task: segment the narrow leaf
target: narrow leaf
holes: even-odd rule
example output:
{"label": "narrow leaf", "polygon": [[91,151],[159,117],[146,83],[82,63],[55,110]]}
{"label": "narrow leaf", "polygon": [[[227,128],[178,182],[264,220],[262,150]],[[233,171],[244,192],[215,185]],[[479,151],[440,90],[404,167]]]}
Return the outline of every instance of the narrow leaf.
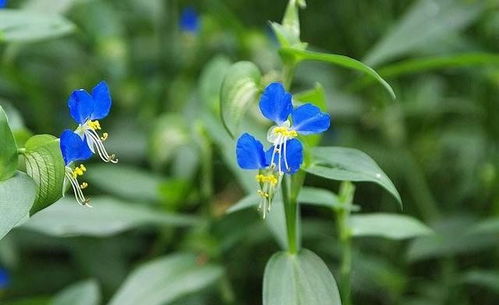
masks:
{"label": "narrow leaf", "polygon": [[97,282],[91,280],[86,281],[74,284],[66,288],[57,294],[49,305],[99,305],[101,299],[100,294],[99,288]]}
{"label": "narrow leaf", "polygon": [[16,171],[18,164],[18,158],[16,142],[9,126],[7,116],[2,107],[0,105],[0,181],[8,179],[14,175]]}
{"label": "narrow leaf", "polygon": [[350,217],[350,225],[353,236],[359,237],[366,236],[381,237],[398,240],[412,238],[432,234],[432,230],[415,218],[407,216],[392,214],[377,213],[373,214],[368,214],[354,215]]}

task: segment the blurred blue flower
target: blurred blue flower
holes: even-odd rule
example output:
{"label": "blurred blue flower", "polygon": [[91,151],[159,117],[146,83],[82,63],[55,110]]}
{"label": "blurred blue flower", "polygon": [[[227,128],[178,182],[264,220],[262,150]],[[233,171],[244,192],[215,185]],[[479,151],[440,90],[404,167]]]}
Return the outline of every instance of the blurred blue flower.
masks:
{"label": "blurred blue flower", "polygon": [[182,31],[192,33],[197,33],[199,28],[199,17],[196,11],[193,7],[188,7],[184,8],[181,14],[179,22],[179,26]]}
{"label": "blurred blue flower", "polygon": [[8,1],[9,0],[0,0],[0,9],[5,7],[7,5]]}
{"label": "blurred blue flower", "polygon": [[7,270],[3,268],[0,268],[0,290],[4,289],[8,287],[10,283],[10,278],[9,274]]}
{"label": "blurred blue flower", "polygon": [[109,89],[106,83],[102,81],[94,87],[90,95],[85,89],[80,89],[73,91],[68,100],[68,106],[72,117],[79,125],[75,131],[87,144],[92,153],[98,153],[101,159],[105,162],[118,163],[114,154],[110,155],[105,148],[103,143],[108,137],[108,133],[104,132],[101,137],[97,132],[102,129],[98,120],[104,118],[109,114],[112,102]]}

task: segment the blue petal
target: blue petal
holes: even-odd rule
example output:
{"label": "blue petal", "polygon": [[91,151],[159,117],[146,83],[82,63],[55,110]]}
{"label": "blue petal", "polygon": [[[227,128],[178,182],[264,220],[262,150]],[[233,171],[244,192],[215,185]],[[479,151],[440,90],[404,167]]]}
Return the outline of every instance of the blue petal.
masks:
{"label": "blue petal", "polygon": [[266,118],[275,122],[279,125],[286,121],[292,111],[292,95],[286,91],[281,83],[272,83],[266,87],[260,99],[259,105],[262,113]]}
{"label": "blue petal", "polygon": [[10,277],[8,272],[6,269],[0,268],[0,290],[1,290],[8,287],[10,282]]}
{"label": "blue petal", "polygon": [[60,146],[63,158],[66,165],[74,161],[81,160],[85,160],[91,157],[92,153],[89,148],[86,142],[79,135],[68,129],[65,129],[61,135],[60,140]]}
{"label": "blue petal", "polygon": [[106,82],[102,81],[93,88],[92,92],[92,96],[94,100],[94,109],[90,117],[92,120],[96,120],[101,119],[105,117],[109,114],[112,102],[110,92]]}
{"label": "blue petal", "polygon": [[310,104],[305,104],[301,106],[296,108],[291,114],[292,118],[292,128],[299,133],[305,135],[312,134],[321,133],[325,131],[329,128],[330,124],[330,116],[327,112],[322,112],[317,106]]}
{"label": "blue petal", "polygon": [[249,134],[245,132],[238,140],[236,146],[236,155],[238,164],[241,168],[246,169],[252,170],[257,169],[262,169],[267,166],[264,149],[262,143]]}
{"label": "blue petal", "polygon": [[6,0],[0,0],[0,9],[5,7],[6,6],[8,1]]}
{"label": "blue petal", "polygon": [[198,31],[199,25],[199,19],[198,15],[196,11],[193,7],[187,7],[182,11],[179,22],[180,30],[188,32],[195,33]]}
{"label": "blue petal", "polygon": [[[303,147],[300,141],[296,139],[291,139],[286,142],[286,158],[288,169],[286,166],[286,162],[281,157],[281,165],[280,167],[283,172],[287,174],[293,174],[297,172],[300,168],[303,162]],[[268,164],[272,164],[272,158],[274,147],[271,147],[266,153],[266,157]],[[278,154],[274,154],[274,160],[276,164],[276,168],[278,171],[279,167],[278,162],[279,158]]]}
{"label": "blue petal", "polygon": [[71,115],[76,122],[80,124],[84,124],[91,116],[94,110],[94,100],[92,96],[88,92],[83,89],[73,91],[68,100],[68,106],[70,110]]}

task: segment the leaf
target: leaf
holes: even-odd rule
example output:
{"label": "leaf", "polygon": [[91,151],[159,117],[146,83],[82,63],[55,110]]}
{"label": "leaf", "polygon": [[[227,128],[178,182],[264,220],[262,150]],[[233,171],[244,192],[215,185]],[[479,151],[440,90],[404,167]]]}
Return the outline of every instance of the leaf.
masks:
{"label": "leaf", "polygon": [[312,60],[325,62],[365,73],[379,82],[388,92],[393,99],[396,99],[396,95],[390,85],[373,69],[363,63],[359,61],[346,56],[334,54],[330,54],[310,51],[293,48],[284,48],[279,51],[286,56],[294,56],[298,62],[305,60]]}
{"label": "leaf", "polygon": [[22,220],[28,216],[31,207],[35,199],[36,189],[35,183],[28,176],[21,172],[17,172],[16,175],[8,180],[2,181],[0,183],[0,239],[4,237],[8,232]]}
{"label": "leaf", "polygon": [[284,252],[279,252],[273,255],[267,264],[265,270],[263,288],[263,305],[302,305],[306,304],[323,305],[340,305],[341,301],[335,280],[325,263],[315,254],[307,249],[303,249],[299,254],[294,255]]}
{"label": "leaf", "polygon": [[465,273],[462,277],[462,282],[469,284],[480,286],[488,289],[498,294],[499,294],[499,272],[495,271],[487,270],[473,270]]}
{"label": "leaf", "polygon": [[499,217],[490,217],[492,218],[485,219],[474,225],[470,228],[470,233],[479,234],[499,234]]}
{"label": "leaf", "polygon": [[77,283],[70,286],[66,288],[57,294],[53,299],[50,305],[98,305],[101,299],[100,294],[99,288],[97,282],[92,280],[88,280],[86,281]]}
{"label": "leaf", "polygon": [[420,0],[413,5],[397,24],[393,26],[393,30],[380,41],[366,56],[365,62],[370,65],[377,65],[428,46],[432,46],[471,23],[474,19],[478,17],[485,4],[479,1],[473,2],[447,0]]}
{"label": "leaf", "polygon": [[218,266],[210,264],[201,264],[197,262],[195,254],[182,253],[159,258],[142,265],[129,275],[122,286],[110,301],[108,305],[166,305],[185,295],[199,291],[213,284],[222,275],[222,268]]}
{"label": "leaf", "polygon": [[402,202],[398,192],[393,184],[386,174],[381,170],[374,160],[364,153],[355,149],[339,147],[317,147],[312,150],[313,160],[311,166],[305,169],[309,173],[329,179],[343,181],[350,181],[359,182],[361,181],[377,183],[384,188],[396,198],[402,208]]}
{"label": "leaf", "polygon": [[231,67],[231,63],[229,59],[224,56],[217,56],[212,59],[207,63],[200,76],[199,83],[200,96],[204,104],[209,106],[213,110],[218,110],[220,103],[220,92],[224,77],[227,72]]}
{"label": "leaf", "polygon": [[1,105],[0,108],[0,181],[8,179],[14,175],[16,171],[18,164],[18,158],[16,142],[9,126],[7,116]]}
{"label": "leaf", "polygon": [[103,237],[114,235],[130,229],[151,225],[158,226],[184,226],[196,223],[196,218],[187,216],[176,215],[158,211],[141,205],[128,203],[108,197],[99,197],[91,199],[92,208],[79,206],[74,199],[67,197],[59,201],[48,208],[35,215],[20,227],[49,235],[62,237],[79,235]]}
{"label": "leaf", "polygon": [[89,166],[85,176],[91,183],[92,185],[97,187],[119,197],[127,200],[146,201],[159,201],[159,190],[163,180],[162,178],[142,169],[130,166],[126,166],[121,164],[114,166],[110,166],[107,164],[103,164],[99,165]]}
{"label": "leaf", "polygon": [[252,103],[256,101],[257,95],[259,91],[259,85],[261,75],[259,70],[252,62],[242,61],[232,65],[227,72],[223,81],[220,94],[220,106],[222,121],[228,133],[229,133],[233,139],[237,133],[237,129],[244,115]]}
{"label": "leaf", "polygon": [[356,237],[368,236],[381,237],[398,240],[411,238],[428,235],[432,234],[432,230],[418,220],[412,217],[394,214],[378,213],[372,214],[351,215],[350,219],[350,226],[352,231],[352,235]]}
{"label": "leaf", "polygon": [[0,11],[0,41],[13,42],[23,42],[41,40],[58,37],[70,33],[75,29],[74,25],[62,16],[55,14],[41,14],[26,10],[4,9]]}
{"label": "leaf", "polygon": [[52,204],[62,197],[65,175],[65,166],[60,149],[59,139],[50,135],[37,135],[32,137],[26,142],[24,155],[27,173],[35,182],[37,186],[37,195],[30,214],[32,215]]}
{"label": "leaf", "polygon": [[170,161],[175,155],[179,148],[186,145],[191,142],[188,125],[183,117],[177,114],[166,114],[161,116],[155,121],[155,125],[150,137],[150,153],[152,162],[155,167],[159,167]]}

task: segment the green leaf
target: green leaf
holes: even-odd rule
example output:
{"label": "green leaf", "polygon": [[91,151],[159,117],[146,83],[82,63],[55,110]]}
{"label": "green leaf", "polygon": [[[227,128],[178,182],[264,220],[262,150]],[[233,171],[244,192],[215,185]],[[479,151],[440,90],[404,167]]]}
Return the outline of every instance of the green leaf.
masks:
{"label": "green leaf", "polygon": [[175,114],[164,114],[157,119],[150,137],[150,159],[154,167],[160,167],[170,161],[174,157],[176,152],[183,146],[187,145],[191,140],[189,132],[189,128],[185,120],[181,115]]}
{"label": "green leaf", "polygon": [[26,10],[4,9],[0,11],[0,41],[13,42],[21,42],[41,40],[58,37],[70,33],[75,29],[74,25],[62,16],[55,14],[41,14]]}
{"label": "green leaf", "polygon": [[402,208],[402,202],[399,194],[392,182],[388,177],[379,167],[374,160],[364,153],[355,149],[339,147],[317,147],[312,151],[313,159],[311,166],[305,169],[309,173],[329,179],[343,181],[350,181],[359,182],[361,181],[377,183],[384,188],[396,198]]}
{"label": "green leaf", "polygon": [[353,236],[359,237],[366,236],[381,237],[398,240],[411,238],[428,235],[432,234],[432,230],[418,220],[412,217],[393,214],[375,213],[373,214],[352,215],[349,220]]}
{"label": "green leaf", "polygon": [[325,263],[315,254],[309,250],[303,249],[299,254],[295,255],[284,252],[279,252],[273,255],[267,264],[264,275],[263,292],[263,305],[302,305],[306,304],[323,305],[340,305],[341,301],[335,280]]}
{"label": "green leaf", "polygon": [[238,127],[250,105],[255,102],[259,91],[259,84],[261,75],[259,70],[252,62],[242,61],[232,65],[226,74],[222,85],[220,95],[220,106],[222,121],[228,133],[229,133],[233,139],[237,133]]}
{"label": "green leaf", "polygon": [[142,265],[129,275],[122,286],[110,301],[108,305],[166,305],[185,295],[197,292],[210,286],[222,275],[222,268],[218,266],[210,264],[202,264],[198,263],[194,254],[182,253],[159,258]]}
{"label": "green leaf", "polygon": [[461,29],[465,27],[478,17],[485,6],[481,1],[468,2],[466,1],[442,0],[438,1],[426,0],[420,0],[415,3],[387,35],[368,52],[365,61],[370,65],[376,65],[404,55],[418,51],[429,46],[435,48],[442,40],[447,39]]}
{"label": "green leaf", "polygon": [[87,166],[88,169],[85,176],[91,183],[90,185],[127,200],[144,201],[158,201],[160,186],[164,179],[158,176],[139,168],[120,164],[115,166],[110,166],[106,164]]}
{"label": "green leaf", "polygon": [[16,171],[18,164],[18,158],[16,142],[9,126],[7,116],[1,105],[0,108],[0,181],[8,179],[14,175]]}
{"label": "green leaf", "polygon": [[8,232],[22,220],[28,216],[31,207],[35,199],[36,187],[32,179],[23,173],[18,171],[17,174],[8,180],[0,182],[0,239],[4,237]]}
{"label": "green leaf", "polygon": [[101,299],[100,294],[99,288],[97,282],[90,280],[85,281],[77,283],[70,286],[66,288],[56,295],[53,299],[50,305],[99,305]]}
{"label": "green leaf", "polygon": [[495,271],[487,270],[473,270],[465,273],[462,277],[462,282],[469,284],[480,286],[486,288],[499,294],[499,272]]}
{"label": "green leaf", "polygon": [[220,92],[224,77],[227,72],[231,67],[231,63],[229,59],[223,56],[217,56],[212,59],[207,63],[200,76],[199,85],[200,95],[204,104],[208,105],[212,110],[217,110],[218,113],[220,102]]}
{"label": "green leaf", "polygon": [[499,234],[499,217],[490,217],[492,218],[485,219],[474,225],[470,228],[470,233],[479,234]]}
{"label": "green leaf", "polygon": [[157,226],[185,226],[194,224],[197,220],[194,217],[171,214],[164,212],[160,212],[142,205],[128,203],[108,197],[99,197],[91,199],[92,208],[80,206],[76,203],[75,199],[66,197],[62,199],[48,208],[35,215],[20,227],[22,228],[44,233],[48,235],[63,237],[81,235],[102,237],[114,235],[130,229],[152,225]]}
{"label": "green leaf", "polygon": [[37,186],[37,195],[30,214],[34,214],[52,204],[62,197],[65,175],[65,166],[60,147],[58,138],[50,135],[37,135],[32,137],[26,142],[24,155],[27,173],[35,182]]}
{"label": "green leaf", "polygon": [[289,56],[293,56],[295,60],[299,62],[305,60],[312,60],[325,62],[365,73],[379,82],[388,92],[393,99],[397,97],[390,85],[373,69],[363,63],[359,61],[346,56],[334,54],[330,54],[310,51],[293,48],[284,48],[280,50],[282,55]]}

